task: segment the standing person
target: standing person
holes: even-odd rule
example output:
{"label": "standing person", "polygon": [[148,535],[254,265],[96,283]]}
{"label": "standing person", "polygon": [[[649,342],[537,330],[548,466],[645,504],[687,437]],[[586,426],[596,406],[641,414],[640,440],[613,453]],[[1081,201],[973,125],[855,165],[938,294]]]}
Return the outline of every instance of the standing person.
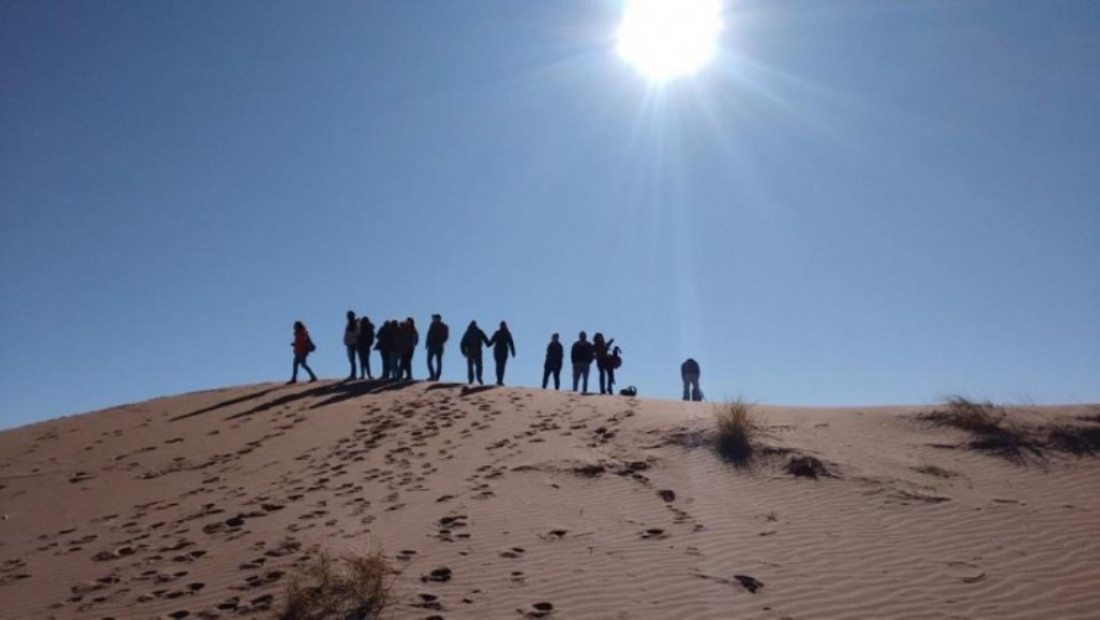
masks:
{"label": "standing person", "polygon": [[593,336],[593,346],[599,377],[600,394],[613,394],[612,384],[614,383],[614,378],[610,352],[614,339],[607,341],[602,333],[598,332]]}
{"label": "standing person", "polygon": [[309,353],[316,349],[311,339],[307,329],[301,321],[296,321],[293,326],[294,334],[294,339],[291,345],[293,347],[294,357],[292,376],[291,380],[287,382],[287,385],[297,383],[297,376],[299,365],[309,373],[311,383],[317,381],[317,378],[306,362]]}
{"label": "standing person", "polygon": [[503,382],[507,360],[510,351],[512,357],[515,358],[515,352],[514,341],[505,321],[501,321],[499,329],[494,333],[489,342],[489,346],[493,346],[493,350],[497,377],[496,385],[503,386]]}
{"label": "standing person", "polygon": [[579,380],[583,379],[583,393],[587,393],[587,386],[590,369],[591,364],[594,358],[594,349],[592,343],[588,342],[586,332],[580,332],[578,340],[574,343],[571,349],[571,359],[573,367],[573,391],[577,391]]}
{"label": "standing person", "polygon": [[700,370],[699,364],[693,358],[689,358],[681,364],[681,374],[683,385],[683,400],[701,401],[703,397],[702,392],[699,386]]}
{"label": "standing person", "polygon": [[[428,330],[426,337],[427,361],[430,379],[433,381],[439,381],[441,376],[443,349],[445,344],[449,337],[449,328],[446,323],[442,322],[440,314],[433,314],[431,323]],[[433,359],[436,361],[433,366]]]}
{"label": "standing person", "polygon": [[542,389],[546,389],[549,377],[553,375],[555,391],[560,388],[560,377],[563,361],[563,347],[559,340],[559,333],[554,333],[547,347],[542,384]]}
{"label": "standing person", "polygon": [[379,352],[382,359],[382,379],[388,379],[395,378],[395,370],[392,364],[392,353],[394,338],[394,328],[393,321],[384,321],[376,335],[377,341],[375,347]]}
{"label": "standing person", "polygon": [[412,362],[417,344],[419,343],[419,336],[413,317],[407,317],[400,327],[398,341],[399,364],[398,379],[412,380]]}
{"label": "standing person", "polygon": [[358,334],[356,346],[360,365],[360,379],[366,378],[373,379],[370,366],[370,354],[375,338],[375,326],[371,322],[367,316],[362,316],[359,321]]}
{"label": "standing person", "polygon": [[350,373],[347,379],[352,380],[357,379],[356,364],[357,351],[358,329],[358,323],[354,311],[350,310],[347,313],[347,321],[343,341],[345,346],[350,367]]}
{"label": "standing person", "polygon": [[482,346],[489,346],[489,340],[485,334],[478,326],[476,321],[471,321],[460,343],[461,354],[467,359],[468,381],[472,385],[476,376],[477,382],[483,386],[482,373],[483,368],[482,359]]}

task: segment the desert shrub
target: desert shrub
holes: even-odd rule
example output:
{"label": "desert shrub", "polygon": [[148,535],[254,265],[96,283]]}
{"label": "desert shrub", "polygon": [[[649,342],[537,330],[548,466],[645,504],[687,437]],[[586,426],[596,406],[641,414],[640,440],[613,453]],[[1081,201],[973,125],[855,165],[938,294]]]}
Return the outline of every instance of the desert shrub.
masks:
{"label": "desert shrub", "polygon": [[280,616],[284,620],[316,620],[329,619],[352,620],[369,620],[377,618],[389,601],[389,589],[393,572],[381,551],[377,549],[361,555],[351,555],[335,558],[329,552],[323,552],[302,567],[293,577],[287,589],[285,606]]}
{"label": "desert shrub", "polygon": [[1043,444],[1034,439],[1027,430],[1009,422],[1004,407],[988,402],[974,402],[960,396],[955,396],[946,400],[942,407],[927,413],[919,414],[918,418],[940,425],[954,427],[970,432],[972,436],[969,447],[993,454],[1021,464],[1033,457],[1037,458],[1042,457]]}
{"label": "desert shrub", "polygon": [[715,447],[719,455],[724,459],[737,465],[746,465],[752,460],[759,432],[759,425],[749,406],[739,399],[718,405],[715,412],[716,420],[716,434]]}
{"label": "desert shrub", "polygon": [[947,399],[942,407],[930,412],[921,414],[921,418],[940,425],[949,426],[979,434],[994,434],[1000,431],[1007,415],[1003,407],[998,406],[988,401],[982,402],[974,402],[960,396],[954,396]]}
{"label": "desert shrub", "polygon": [[1100,454],[1100,426],[1085,426],[1065,424],[1056,424],[1047,428],[1047,445],[1052,449],[1080,456]]}

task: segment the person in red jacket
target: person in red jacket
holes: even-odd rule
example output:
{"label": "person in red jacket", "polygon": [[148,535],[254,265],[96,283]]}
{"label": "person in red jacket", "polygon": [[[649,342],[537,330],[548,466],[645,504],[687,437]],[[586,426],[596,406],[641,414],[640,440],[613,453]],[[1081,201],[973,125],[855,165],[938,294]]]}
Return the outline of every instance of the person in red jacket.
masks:
{"label": "person in red jacket", "polygon": [[292,378],[287,384],[296,384],[299,365],[310,374],[310,382],[314,382],[318,379],[306,362],[309,353],[313,351],[315,347],[305,326],[301,321],[294,322],[294,340],[292,344],[294,355]]}

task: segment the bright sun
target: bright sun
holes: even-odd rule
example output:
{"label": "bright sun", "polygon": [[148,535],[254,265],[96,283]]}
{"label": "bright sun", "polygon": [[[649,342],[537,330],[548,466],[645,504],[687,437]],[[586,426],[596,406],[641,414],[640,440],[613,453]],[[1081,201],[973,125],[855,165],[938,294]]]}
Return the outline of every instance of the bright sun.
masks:
{"label": "bright sun", "polygon": [[655,82],[664,82],[677,77],[693,74],[708,62],[714,54],[717,38],[722,26],[721,0],[626,0],[623,20],[618,31],[617,52],[648,79]]}

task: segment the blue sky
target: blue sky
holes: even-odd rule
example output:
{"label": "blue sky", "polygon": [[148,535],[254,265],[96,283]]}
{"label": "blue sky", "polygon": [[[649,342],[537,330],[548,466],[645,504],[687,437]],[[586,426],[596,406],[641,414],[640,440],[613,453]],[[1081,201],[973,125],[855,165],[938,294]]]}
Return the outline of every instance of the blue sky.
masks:
{"label": "blue sky", "polygon": [[[706,395],[781,404],[851,405],[930,402],[950,393],[1017,402],[1100,402],[1100,121],[1100,3],[1088,1],[727,1],[718,57],[700,73],[656,88],[616,56],[614,34],[623,7],[614,0],[435,2],[74,2],[0,0],[0,339],[0,427],[192,390],[289,378],[291,322],[305,320],[320,348],[310,361],[322,377],[343,377],[342,326],[348,308],[381,319],[442,313],[456,336],[472,318],[488,329],[504,318],[512,326],[519,355],[509,368],[509,384],[537,386],[548,334],[558,330],[568,346],[580,329],[613,335],[625,352],[619,381],[647,396],[678,397],[678,364],[689,354],[701,362]],[[454,340],[445,357],[444,379],[459,380],[464,370]]]}

